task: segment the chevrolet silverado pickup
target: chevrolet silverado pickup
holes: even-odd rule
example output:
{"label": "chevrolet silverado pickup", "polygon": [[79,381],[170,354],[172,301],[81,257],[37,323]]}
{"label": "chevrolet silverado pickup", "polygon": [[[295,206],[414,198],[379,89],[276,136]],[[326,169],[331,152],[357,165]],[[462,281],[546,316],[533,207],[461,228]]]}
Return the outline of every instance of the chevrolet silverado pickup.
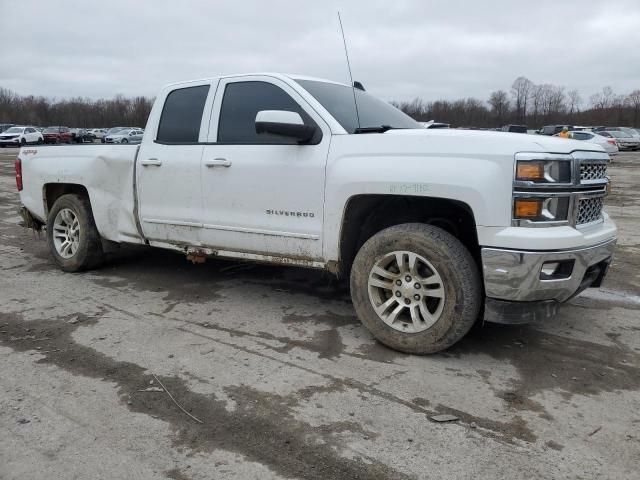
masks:
{"label": "chevrolet silverado pickup", "polygon": [[220,77],[169,85],[160,92],[151,111],[141,145],[54,146],[22,148],[16,161],[16,178],[26,225],[44,227],[52,257],[63,271],[74,272],[97,267],[103,259],[106,246],[116,243],[142,244],[181,252],[197,263],[211,256],[323,269],[349,281],[353,304],[358,318],[379,341],[400,351],[423,354],[441,351],[461,339],[478,320],[518,324],[552,317],[558,306],[587,288],[600,286],[611,261],[616,240],[616,227],[602,208],[608,188],[607,155],[599,145],[544,136],[445,129],[426,129],[397,109],[358,88],[329,81],[279,74],[249,74]]}

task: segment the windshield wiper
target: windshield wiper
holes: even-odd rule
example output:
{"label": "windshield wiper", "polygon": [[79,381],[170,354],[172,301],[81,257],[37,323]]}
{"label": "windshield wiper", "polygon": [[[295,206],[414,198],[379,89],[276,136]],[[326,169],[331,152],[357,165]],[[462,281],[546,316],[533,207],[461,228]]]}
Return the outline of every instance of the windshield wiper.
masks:
{"label": "windshield wiper", "polygon": [[388,125],[380,125],[382,126],[370,127],[364,127],[356,128],[354,131],[355,134],[370,133],[383,133],[393,128],[394,127],[392,127]]}

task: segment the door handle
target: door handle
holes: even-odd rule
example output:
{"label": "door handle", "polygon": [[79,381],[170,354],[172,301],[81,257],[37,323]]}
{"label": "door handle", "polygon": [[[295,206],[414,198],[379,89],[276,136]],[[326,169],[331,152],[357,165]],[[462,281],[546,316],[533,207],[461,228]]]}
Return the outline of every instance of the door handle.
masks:
{"label": "door handle", "polygon": [[208,168],[219,167],[219,166],[224,167],[229,167],[233,164],[232,163],[231,161],[224,158],[215,158],[217,159],[210,160],[206,160],[204,165]]}
{"label": "door handle", "polygon": [[141,165],[144,166],[158,166],[158,167],[162,165],[162,161],[156,158],[148,158],[150,159],[143,160],[141,161]]}

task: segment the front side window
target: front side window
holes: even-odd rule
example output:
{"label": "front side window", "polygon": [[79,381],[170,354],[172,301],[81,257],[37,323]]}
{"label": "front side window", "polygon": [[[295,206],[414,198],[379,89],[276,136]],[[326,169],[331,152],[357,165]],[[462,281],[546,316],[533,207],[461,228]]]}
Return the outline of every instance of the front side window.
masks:
{"label": "front side window", "polygon": [[295,81],[311,94],[340,124],[348,133],[356,133],[358,128],[376,128],[384,126],[401,129],[423,129],[423,127],[406,114],[389,104],[361,90],[344,85],[320,81],[298,79]]}
{"label": "front side window", "polygon": [[165,101],[158,128],[156,140],[162,143],[193,143],[198,142],[202,117],[206,100],[209,90],[209,85],[197,86],[177,89],[170,92]]}
{"label": "front side window", "polygon": [[221,106],[217,143],[244,144],[297,144],[295,139],[264,133],[256,134],[255,119],[258,112],[265,110],[281,110],[299,113],[306,125],[317,125],[294,99],[281,88],[270,83],[258,81],[248,81],[246,82],[236,82],[227,84]]}

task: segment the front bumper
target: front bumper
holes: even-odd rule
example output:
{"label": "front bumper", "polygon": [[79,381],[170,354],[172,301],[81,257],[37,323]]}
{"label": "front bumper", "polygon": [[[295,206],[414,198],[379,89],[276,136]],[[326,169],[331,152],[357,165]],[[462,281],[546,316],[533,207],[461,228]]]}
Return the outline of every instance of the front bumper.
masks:
{"label": "front bumper", "polygon": [[[485,305],[485,320],[503,323],[525,323],[542,318],[547,318],[553,315],[558,304],[566,301],[588,287],[599,287],[611,262],[617,238],[613,238],[593,246],[578,249],[550,251],[526,251],[492,248],[482,248],[482,258],[486,298]],[[556,273],[546,276],[542,271],[543,265],[557,264],[561,265]]]}

